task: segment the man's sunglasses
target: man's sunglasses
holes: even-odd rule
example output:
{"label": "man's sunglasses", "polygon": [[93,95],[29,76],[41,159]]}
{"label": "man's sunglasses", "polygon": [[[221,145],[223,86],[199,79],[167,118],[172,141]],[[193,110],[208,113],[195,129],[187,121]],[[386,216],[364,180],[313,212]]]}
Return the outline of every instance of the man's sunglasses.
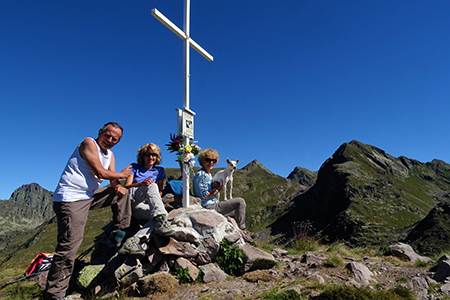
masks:
{"label": "man's sunglasses", "polygon": [[118,143],[118,139],[109,134],[105,132],[103,132],[103,134],[106,139],[107,140],[112,139],[112,142],[116,143],[117,141]]}

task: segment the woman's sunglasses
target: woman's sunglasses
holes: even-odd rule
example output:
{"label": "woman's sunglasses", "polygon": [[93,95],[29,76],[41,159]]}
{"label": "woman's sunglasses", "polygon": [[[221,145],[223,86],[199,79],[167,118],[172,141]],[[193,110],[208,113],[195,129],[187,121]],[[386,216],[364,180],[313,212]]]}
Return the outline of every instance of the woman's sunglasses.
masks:
{"label": "woman's sunglasses", "polygon": [[205,158],[205,161],[210,162],[217,163],[217,160],[215,159]]}
{"label": "woman's sunglasses", "polygon": [[143,154],[145,157],[156,157],[159,155],[155,153],[150,153],[146,152]]}

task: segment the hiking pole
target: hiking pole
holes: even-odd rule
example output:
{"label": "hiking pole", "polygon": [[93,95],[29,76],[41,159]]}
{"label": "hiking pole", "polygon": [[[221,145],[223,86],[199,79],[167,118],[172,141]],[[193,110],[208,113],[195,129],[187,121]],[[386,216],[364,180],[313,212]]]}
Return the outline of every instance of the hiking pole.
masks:
{"label": "hiking pole", "polygon": [[6,283],[1,286],[0,285],[0,289],[4,288],[4,287],[17,282],[33,277],[40,274],[45,271],[49,269],[47,268],[42,270],[41,270],[35,273],[33,273],[29,275],[22,277],[10,282]]}
{"label": "hiking pole", "polygon": [[[0,290],[1,289],[11,284],[33,277],[42,273],[50,268],[50,264],[45,268],[37,272],[22,277],[10,282],[8,282],[0,286]],[[80,254],[76,259],[76,261],[80,261],[81,263],[81,259],[85,257],[94,247],[96,245],[94,245],[92,246]]]}
{"label": "hiking pole", "polygon": [[76,261],[81,261],[81,259],[83,259],[95,246],[95,244],[93,245],[89,248],[80,254],[76,259]]}

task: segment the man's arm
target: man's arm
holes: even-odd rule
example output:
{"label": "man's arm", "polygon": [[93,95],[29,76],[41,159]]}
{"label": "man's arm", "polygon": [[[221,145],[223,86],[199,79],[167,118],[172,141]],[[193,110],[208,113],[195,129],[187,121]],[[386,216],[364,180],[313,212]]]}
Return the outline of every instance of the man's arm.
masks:
{"label": "man's arm", "polygon": [[[126,193],[126,189],[121,185],[118,179],[112,179],[114,180],[110,180],[111,185],[115,190],[116,195],[120,197],[124,195]],[[111,158],[111,162],[109,167],[109,171],[116,173],[115,170],[115,158],[113,153],[112,152]],[[128,167],[121,171],[123,172],[124,170],[128,170],[128,173],[130,173],[131,166]]]}
{"label": "man's arm", "polygon": [[90,166],[94,173],[98,178],[111,180],[112,181],[119,179],[128,177],[130,174],[130,167],[125,168],[120,172],[115,172],[115,164],[114,155],[112,155],[111,163],[109,169],[105,169],[102,165],[98,156],[98,152],[97,147],[93,139],[87,138],[81,143],[79,149],[80,155]]}

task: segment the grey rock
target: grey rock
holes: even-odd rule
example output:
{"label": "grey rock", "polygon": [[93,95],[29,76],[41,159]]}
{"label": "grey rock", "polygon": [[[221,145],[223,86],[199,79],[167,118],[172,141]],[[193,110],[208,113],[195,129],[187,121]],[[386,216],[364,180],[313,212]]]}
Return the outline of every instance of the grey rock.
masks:
{"label": "grey rock", "polygon": [[311,253],[312,252],[306,252],[302,259],[301,263],[306,263],[307,266],[313,268],[319,267],[325,259],[325,258],[320,257]]}
{"label": "grey rock", "polygon": [[410,245],[402,243],[399,243],[389,246],[389,250],[393,255],[402,259],[406,259],[411,261],[414,262],[420,259],[421,261],[426,262],[432,262],[433,260],[427,257],[418,255],[413,249]]}
{"label": "grey rock", "polygon": [[371,280],[373,280],[372,277],[374,274],[363,264],[359,262],[352,262],[348,264],[347,264],[346,268],[350,270],[358,281],[365,286],[369,285]]}
{"label": "grey rock", "polygon": [[426,299],[426,297],[428,293],[428,289],[429,285],[426,279],[422,277],[413,277],[406,285],[406,287],[414,291],[419,299]]}
{"label": "grey rock", "polygon": [[252,246],[248,244],[246,244],[239,247],[243,250],[244,258],[244,271],[246,272],[259,269],[269,269],[273,267],[276,263],[275,258],[270,254],[258,248]]}
{"label": "grey rock", "polygon": [[272,255],[277,258],[288,255],[288,251],[284,250],[285,249],[276,248],[272,250]]}
{"label": "grey rock", "polygon": [[440,289],[441,291],[447,295],[450,295],[450,283],[445,283],[447,284],[442,285]]}
{"label": "grey rock", "polygon": [[203,282],[208,283],[216,281],[224,280],[227,278],[227,274],[219,268],[217,264],[213,263],[212,263],[202,266],[203,272]]}

